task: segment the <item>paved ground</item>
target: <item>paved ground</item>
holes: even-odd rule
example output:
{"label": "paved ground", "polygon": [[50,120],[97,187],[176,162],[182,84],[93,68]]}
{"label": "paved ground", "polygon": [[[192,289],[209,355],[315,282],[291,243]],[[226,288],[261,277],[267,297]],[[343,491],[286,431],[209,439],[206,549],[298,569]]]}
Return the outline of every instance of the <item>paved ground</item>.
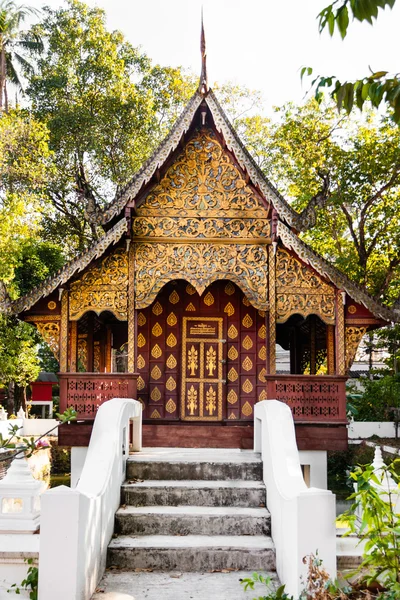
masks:
{"label": "paved ground", "polygon": [[118,571],[107,571],[97,591],[91,600],[229,600],[251,600],[255,595],[259,596],[266,588],[261,587],[253,592],[244,592],[239,580],[245,577],[250,577],[252,573],[244,572],[214,573],[164,573],[160,572],[148,573],[143,572],[139,573]]}

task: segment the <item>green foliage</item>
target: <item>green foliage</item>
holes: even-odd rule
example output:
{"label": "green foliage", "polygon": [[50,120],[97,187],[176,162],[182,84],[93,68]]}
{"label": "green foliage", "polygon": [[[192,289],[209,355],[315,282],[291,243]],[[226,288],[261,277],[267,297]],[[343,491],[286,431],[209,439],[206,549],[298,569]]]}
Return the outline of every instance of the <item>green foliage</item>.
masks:
{"label": "green foliage", "polygon": [[25,559],[25,560],[29,566],[27,571],[27,575],[25,579],[21,582],[20,587],[16,584],[11,585],[11,589],[7,591],[13,591],[19,595],[21,591],[21,589],[29,591],[29,596],[30,600],[38,600],[38,584],[39,574],[38,567],[33,566],[33,558]]}
{"label": "green foliage", "polygon": [[63,475],[71,472],[71,451],[70,447],[65,447],[59,446],[56,442],[51,444],[50,454],[51,468],[51,474]]}
{"label": "green foliage", "polygon": [[358,465],[366,465],[372,463],[374,455],[374,449],[364,444],[357,445],[349,445],[348,450],[335,452],[332,451],[328,452],[327,464],[328,470],[328,489],[341,496],[347,496],[352,488],[352,484],[349,479],[350,472]]}
{"label": "green foliage", "polygon": [[357,416],[357,420],[362,421],[391,421],[396,420],[395,415],[395,409],[400,407],[400,373],[394,376],[390,375],[386,375],[377,379],[372,379],[364,378],[363,385],[364,390],[360,398],[353,399],[353,403],[358,412]]}
{"label": "green foliage", "polygon": [[65,260],[62,251],[55,243],[43,241],[36,239],[29,239],[21,248],[19,263],[15,270],[15,277],[12,285],[18,289],[18,295],[22,295],[26,294],[48,277],[52,275],[60,269],[64,264]]}
{"label": "green foliage", "polygon": [[250,590],[254,592],[255,584],[261,584],[262,586],[267,588],[265,594],[267,595],[259,596],[252,600],[293,600],[293,597],[286,594],[284,584],[277,589],[273,586],[271,578],[268,576],[264,577],[264,576],[256,572],[254,572],[250,578],[245,578],[239,581],[244,587],[244,591]]}
{"label": "green foliage", "polygon": [[0,380],[3,385],[13,381],[21,387],[27,386],[31,381],[35,381],[39,375],[40,369],[39,361],[34,329],[29,325],[13,317],[8,317],[0,314]]}
{"label": "green foliage", "polygon": [[31,77],[27,92],[31,101],[34,114],[50,130],[50,146],[54,153],[55,173],[47,188],[47,196],[53,205],[46,215],[45,232],[47,237],[65,248],[66,254],[82,249],[100,233],[89,219],[110,200],[113,194],[118,194],[154,148],[194,89],[192,79],[185,76],[180,69],[166,68],[151,64],[150,59],[140,50],[128,43],[119,31],[107,31],[105,12],[98,8],[91,8],[78,0],[67,0],[66,7],[57,9],[45,8],[43,21],[32,28],[32,32],[44,40],[45,50],[39,57],[35,74]]}
{"label": "green foliage", "polygon": [[[398,598],[400,593],[400,550],[399,546],[400,520],[400,514],[395,512],[395,504],[400,485],[400,477],[396,471],[395,464],[400,462],[397,458],[393,463],[382,468],[378,473],[374,472],[374,466],[357,467],[350,475],[356,486],[357,491],[352,494],[349,499],[353,500],[351,508],[338,518],[347,521],[349,525],[348,535],[355,532],[361,540],[365,541],[365,546],[362,563],[357,571],[362,581],[368,585],[378,582],[393,596],[387,595],[386,597]],[[391,479],[397,486],[394,491],[386,491],[383,487]],[[356,515],[356,511],[361,511],[361,519]]]}
{"label": "green foliage", "polygon": [[[376,108],[385,103],[391,110],[393,120],[400,125],[400,80],[398,74],[391,76],[384,70],[375,72],[371,71],[370,74],[353,82],[342,82],[334,76],[318,76],[313,80],[311,85],[315,88],[315,97],[318,102],[322,101],[324,88],[329,89],[331,98],[333,98],[339,111],[343,108],[349,115],[355,105],[361,110],[367,100]],[[337,28],[343,40],[346,36],[349,23],[349,15],[360,21],[367,21],[372,25],[374,19],[378,19],[379,9],[385,9],[388,5],[391,9],[397,0],[337,0],[319,12],[319,28],[321,32],[327,27],[331,36]],[[312,75],[313,71],[312,67],[302,67],[301,72],[301,78]]]}

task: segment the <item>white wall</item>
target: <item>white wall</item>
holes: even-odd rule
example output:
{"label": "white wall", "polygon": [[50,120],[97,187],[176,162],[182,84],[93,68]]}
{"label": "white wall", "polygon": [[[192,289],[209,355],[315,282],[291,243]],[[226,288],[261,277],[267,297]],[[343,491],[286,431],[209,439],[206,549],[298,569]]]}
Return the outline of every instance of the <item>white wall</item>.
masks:
{"label": "white wall", "polygon": [[[375,435],[380,437],[395,438],[395,423],[391,422],[362,422],[352,421],[348,427],[348,434],[350,439],[365,439]],[[400,426],[399,428],[399,436],[400,434]]]}
{"label": "white wall", "polygon": [[314,487],[322,489],[327,489],[327,451],[299,451],[299,457],[300,465],[309,467],[309,473],[310,477],[309,481],[306,481],[308,487]]}

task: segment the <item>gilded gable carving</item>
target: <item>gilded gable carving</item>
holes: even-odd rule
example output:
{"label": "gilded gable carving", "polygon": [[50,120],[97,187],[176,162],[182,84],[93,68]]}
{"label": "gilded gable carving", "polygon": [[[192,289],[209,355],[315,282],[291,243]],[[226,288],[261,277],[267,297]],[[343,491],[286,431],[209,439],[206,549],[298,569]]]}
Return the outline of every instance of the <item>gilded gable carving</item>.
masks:
{"label": "gilded gable carving", "polygon": [[247,184],[239,169],[235,166],[221,146],[212,130],[208,129],[200,129],[186,145],[183,151],[169,168],[160,182],[149,193],[142,204],[138,208],[138,216],[164,215],[167,211],[169,216],[226,217],[243,217],[245,210],[248,217],[267,217],[266,208]]}
{"label": "gilded gable carving", "polygon": [[117,250],[87,270],[80,279],[72,283],[70,287],[69,304],[69,320],[78,320],[85,312],[92,310],[98,314],[106,310],[112,312],[119,320],[127,320],[128,257],[124,248],[118,248]]}
{"label": "gilded gable carving", "polygon": [[278,252],[276,264],[276,279],[277,297],[276,302],[277,322],[284,322],[293,314],[297,313],[305,317],[311,314],[317,314],[325,322],[331,324],[335,323],[335,290],[333,286],[327,283],[309,267],[305,265],[284,249],[280,248]]}
{"label": "gilded gable carving", "polygon": [[136,243],[135,299],[137,308],[144,308],[153,302],[161,288],[170,281],[176,279],[185,279],[195,288],[200,296],[213,281],[220,279],[229,279],[240,287],[256,308],[263,309],[267,308],[268,280],[268,247],[264,245],[240,244],[168,244]]}

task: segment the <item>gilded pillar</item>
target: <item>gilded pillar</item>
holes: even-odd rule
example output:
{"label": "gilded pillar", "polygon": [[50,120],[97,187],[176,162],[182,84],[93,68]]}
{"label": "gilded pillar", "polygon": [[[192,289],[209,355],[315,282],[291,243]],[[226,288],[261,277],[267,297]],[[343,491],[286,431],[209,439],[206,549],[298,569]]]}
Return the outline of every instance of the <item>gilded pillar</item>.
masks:
{"label": "gilded pillar", "polygon": [[267,328],[268,332],[267,341],[267,374],[276,374],[276,271],[275,254],[273,245],[269,245],[268,250],[269,255],[268,256],[269,270],[268,274],[269,288],[269,310],[267,314]]}
{"label": "gilded pillar", "polygon": [[311,315],[310,320],[310,374],[315,376],[316,372],[316,320],[315,315]]}
{"label": "gilded pillar", "polygon": [[327,375],[335,375],[335,329],[333,325],[326,325],[326,334],[327,356]]}
{"label": "gilded pillar", "polygon": [[344,316],[344,308],[343,297],[342,292],[338,291],[336,297],[336,375],[345,375],[345,339]]}
{"label": "gilded pillar", "polygon": [[134,244],[131,244],[129,250],[128,282],[128,372],[131,373],[135,372],[135,248]]}
{"label": "gilded pillar", "polygon": [[78,321],[71,321],[70,324],[70,363],[69,372],[77,372],[77,360],[78,338]]}
{"label": "gilded pillar", "polygon": [[105,369],[107,373],[111,373],[112,371],[112,333],[111,326],[107,324],[106,330],[106,334],[105,357]]}
{"label": "gilded pillar", "polygon": [[68,369],[68,338],[69,316],[69,298],[67,290],[63,290],[61,298],[61,312],[60,335],[60,372],[65,373]]}

